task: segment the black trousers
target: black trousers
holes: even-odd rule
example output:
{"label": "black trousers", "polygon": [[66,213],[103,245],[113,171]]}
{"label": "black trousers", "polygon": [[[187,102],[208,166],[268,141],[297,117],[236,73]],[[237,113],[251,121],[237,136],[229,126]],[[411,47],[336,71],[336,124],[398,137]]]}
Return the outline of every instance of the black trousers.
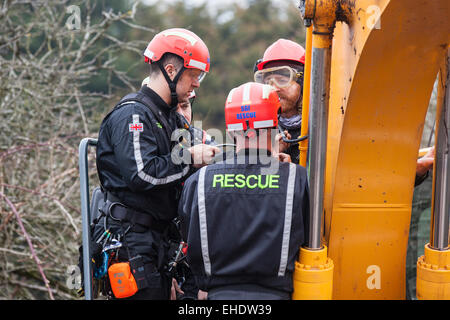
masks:
{"label": "black trousers", "polygon": [[254,284],[234,284],[236,285],[231,285],[213,288],[208,291],[208,300],[290,300],[291,298],[290,293],[269,288]]}
{"label": "black trousers", "polygon": [[[138,290],[135,295],[124,299],[133,300],[166,300],[170,299],[171,279],[165,272],[161,272],[163,264],[167,263],[167,257],[161,256],[167,254],[169,246],[167,237],[163,233],[147,228],[140,227],[130,229],[121,240],[123,247],[118,250],[118,261],[127,261],[134,256],[138,255],[142,256],[145,267],[145,274],[148,285],[145,289]],[[94,242],[104,233],[105,227],[114,235],[122,234],[129,227],[129,223],[117,221],[108,218],[105,226],[105,217],[103,217],[94,228],[92,238]]]}

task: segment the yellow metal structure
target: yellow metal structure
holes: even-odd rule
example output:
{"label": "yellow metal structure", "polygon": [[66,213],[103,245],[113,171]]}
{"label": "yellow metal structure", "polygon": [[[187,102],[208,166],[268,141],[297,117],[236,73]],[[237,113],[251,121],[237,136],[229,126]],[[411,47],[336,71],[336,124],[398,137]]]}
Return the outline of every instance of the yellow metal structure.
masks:
{"label": "yellow metal structure", "polygon": [[450,300],[450,250],[446,250],[442,251],[434,250],[428,245],[425,246],[424,255],[419,258],[417,264],[417,298],[423,300]]}
{"label": "yellow metal structure", "polygon": [[301,247],[299,255],[300,257],[299,262],[295,262],[294,283],[294,291],[292,297],[293,300],[332,300],[333,271],[334,269],[333,261],[327,257],[327,248],[325,247],[319,250],[309,250]]}
{"label": "yellow metal structure", "polygon": [[[310,86],[311,64],[312,37],[312,32],[313,26],[306,27],[306,40],[305,57],[304,80],[303,86],[302,109],[302,123],[301,132],[300,136],[304,136],[308,134],[308,128],[309,106]],[[304,167],[306,167],[307,155],[307,146],[308,140],[304,140],[299,143],[299,164]]]}
{"label": "yellow metal structure", "polygon": [[[324,192],[324,242],[328,248],[328,257],[334,262],[333,299],[405,299],[405,265],[416,163],[428,104],[441,60],[445,56],[450,40],[450,0],[361,0],[357,1],[321,0],[306,0],[305,13],[315,10],[313,46],[318,48],[329,46],[325,33],[333,31],[326,169]],[[424,266],[428,266],[427,253],[433,258],[432,251],[426,250]],[[299,261],[295,276],[304,271]],[[298,276],[294,281],[301,282],[302,276]],[[425,276],[424,282],[434,276]],[[295,298],[301,295],[296,291]]]}
{"label": "yellow metal structure", "polygon": [[429,100],[440,62],[450,41],[450,2],[446,0],[422,1],[417,0],[365,1],[355,2],[350,23],[337,23],[333,40],[327,168],[325,202],[325,238],[328,243],[330,258],[334,261],[335,267],[333,299],[405,299],[405,275],[406,253],[417,155]]}

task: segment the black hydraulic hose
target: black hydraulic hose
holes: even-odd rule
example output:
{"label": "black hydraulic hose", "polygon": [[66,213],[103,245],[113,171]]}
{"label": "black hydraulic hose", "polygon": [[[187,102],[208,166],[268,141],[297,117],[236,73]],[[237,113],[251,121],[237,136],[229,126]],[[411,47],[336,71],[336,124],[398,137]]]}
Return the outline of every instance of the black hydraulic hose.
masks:
{"label": "black hydraulic hose", "polygon": [[283,129],[282,129],[280,125],[278,125],[278,128],[280,133],[282,137],[282,140],[286,143],[297,143],[304,140],[308,138],[308,135],[302,136],[295,139],[288,139],[285,134]]}

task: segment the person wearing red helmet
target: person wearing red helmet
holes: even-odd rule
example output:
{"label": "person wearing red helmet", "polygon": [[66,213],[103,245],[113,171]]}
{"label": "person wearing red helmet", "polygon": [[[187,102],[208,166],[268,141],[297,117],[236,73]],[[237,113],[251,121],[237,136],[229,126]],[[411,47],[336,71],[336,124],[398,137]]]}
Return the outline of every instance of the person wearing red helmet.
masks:
{"label": "person wearing red helmet", "polygon": [[[163,31],[155,36],[144,51],[145,62],[151,65],[149,85],[155,82],[158,84],[168,85],[170,96],[166,96],[162,97],[168,104],[174,107],[178,104],[178,100],[186,100],[194,89],[200,86],[201,82],[210,68],[210,59],[208,49],[202,40],[194,33],[188,30],[179,28],[174,28]],[[152,81],[155,77],[159,75],[158,68],[166,80],[166,84],[156,81]],[[168,60],[173,63],[167,63]]]}
{"label": "person wearing red helmet", "polygon": [[[269,84],[275,87],[280,98],[282,107],[279,120],[280,128],[288,139],[294,140],[300,138],[301,127],[302,92],[303,84],[303,74],[305,59],[305,51],[302,46],[290,40],[284,39],[279,39],[267,48],[262,58],[257,61],[254,67],[254,79],[256,82]],[[280,151],[285,152],[290,155],[294,163],[299,163],[299,147],[298,142],[290,143],[283,142],[280,134],[277,139],[279,142]]]}
{"label": "person wearing red helmet", "polygon": [[[179,241],[173,220],[177,215],[177,209],[183,181],[197,168],[207,164],[220,149],[209,145],[198,144],[185,149],[191,161],[174,161],[181,156],[174,151],[179,144],[179,140],[173,141],[173,133],[183,127],[177,115],[177,106],[188,100],[210,68],[210,58],[208,49],[203,41],[194,33],[185,29],[176,28],[163,31],[155,35],[144,51],[145,62],[151,65],[149,77],[138,92],[129,94],[122,98],[112,111],[104,118],[100,128],[97,147],[97,171],[105,197],[105,206],[100,210],[103,214],[94,228],[93,239],[98,244],[102,244],[104,252],[116,254],[110,261],[121,262],[128,262],[136,283],[137,292],[130,291],[126,296],[113,291],[110,297],[136,299],[170,299],[172,279],[167,269],[171,255],[170,246],[171,240]],[[123,249],[108,251],[111,239],[119,241]],[[105,234],[111,235],[106,240],[101,237]],[[191,166],[192,159],[197,160]]]}
{"label": "person wearing red helmet", "polygon": [[[278,112],[281,106],[278,96],[273,87],[259,83],[249,82],[231,90],[225,103],[225,120],[227,133],[236,141],[236,154],[234,158],[203,167],[186,180],[179,206],[179,213],[183,238],[188,244],[187,260],[201,290],[208,292],[208,299],[213,300],[262,300],[269,299],[273,300],[290,299],[293,288],[293,271],[299,248],[307,238],[307,230],[309,215],[309,193],[306,169],[288,161],[279,162],[272,153],[272,139],[278,123]],[[267,156],[278,164],[275,169],[267,160]]]}

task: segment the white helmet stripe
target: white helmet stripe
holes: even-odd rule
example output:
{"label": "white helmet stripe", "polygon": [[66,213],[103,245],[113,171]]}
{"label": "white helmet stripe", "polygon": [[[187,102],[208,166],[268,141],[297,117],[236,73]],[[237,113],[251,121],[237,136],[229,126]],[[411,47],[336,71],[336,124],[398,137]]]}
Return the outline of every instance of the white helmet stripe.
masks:
{"label": "white helmet stripe", "polygon": [[250,93],[251,85],[253,85],[249,82],[245,84],[244,83],[243,98],[242,103],[243,105],[248,104],[250,104]]}
{"label": "white helmet stripe", "polygon": [[180,31],[172,30],[166,30],[168,31],[164,31],[161,33],[165,36],[177,36],[182,38],[190,42],[192,46],[193,44],[194,46],[197,41],[192,35]]}
{"label": "white helmet stripe", "polygon": [[264,99],[268,99],[271,91],[274,89],[272,86],[264,84],[263,87],[262,94],[262,98]]}
{"label": "white helmet stripe", "polygon": [[227,103],[231,103],[232,102],[233,94],[236,89],[237,88],[233,88],[229,93],[227,99]]}

